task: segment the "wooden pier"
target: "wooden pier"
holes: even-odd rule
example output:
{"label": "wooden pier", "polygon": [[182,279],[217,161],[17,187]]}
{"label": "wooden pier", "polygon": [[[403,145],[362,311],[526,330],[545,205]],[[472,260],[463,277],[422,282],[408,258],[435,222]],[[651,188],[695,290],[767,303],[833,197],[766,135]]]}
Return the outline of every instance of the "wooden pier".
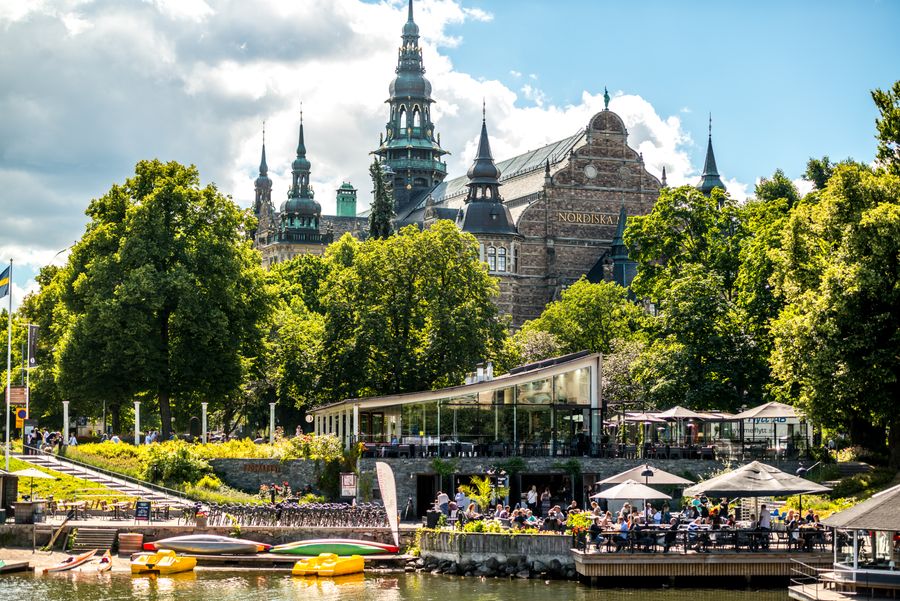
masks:
{"label": "wooden pier", "polygon": [[[793,565],[791,559],[797,555],[781,552],[647,553],[588,553],[573,549],[571,553],[579,576],[599,583],[604,578],[667,578],[742,577],[746,579],[779,577],[791,578]],[[804,563],[816,567],[831,567],[833,559],[831,553],[804,553]]]}
{"label": "wooden pier", "polygon": [[12,573],[26,571],[32,571],[33,569],[29,562],[25,561],[4,562],[0,560],[0,573]]}

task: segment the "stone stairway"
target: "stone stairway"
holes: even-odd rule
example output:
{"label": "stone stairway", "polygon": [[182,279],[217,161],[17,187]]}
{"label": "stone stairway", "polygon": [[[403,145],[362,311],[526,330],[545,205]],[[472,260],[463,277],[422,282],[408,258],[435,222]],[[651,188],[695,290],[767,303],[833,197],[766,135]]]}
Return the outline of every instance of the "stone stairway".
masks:
{"label": "stone stairway", "polygon": [[17,455],[16,458],[34,465],[86,480],[113,490],[120,494],[154,502],[184,503],[189,505],[191,500],[178,496],[164,493],[151,488],[97,471],[54,456],[55,455]]}
{"label": "stone stairway", "polygon": [[848,462],[843,462],[837,463],[838,472],[842,478],[853,476],[858,474],[871,472],[874,468],[867,463],[855,461],[850,461]]}
{"label": "stone stairway", "polygon": [[88,528],[80,527],[73,530],[73,534],[70,534],[70,550],[80,552],[92,549],[103,550],[111,550],[116,540],[118,530],[109,528]]}

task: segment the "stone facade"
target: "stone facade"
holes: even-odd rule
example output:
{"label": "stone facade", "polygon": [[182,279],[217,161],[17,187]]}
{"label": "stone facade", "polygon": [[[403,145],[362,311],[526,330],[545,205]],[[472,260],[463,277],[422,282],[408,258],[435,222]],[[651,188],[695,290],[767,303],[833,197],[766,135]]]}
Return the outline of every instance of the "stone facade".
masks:
{"label": "stone facade", "polygon": [[214,459],[209,462],[215,473],[226,485],[252,494],[257,493],[262,485],[268,485],[274,483],[280,484],[287,481],[294,490],[302,490],[307,484],[316,487],[316,470],[315,463],[310,461],[282,461],[267,459]]}

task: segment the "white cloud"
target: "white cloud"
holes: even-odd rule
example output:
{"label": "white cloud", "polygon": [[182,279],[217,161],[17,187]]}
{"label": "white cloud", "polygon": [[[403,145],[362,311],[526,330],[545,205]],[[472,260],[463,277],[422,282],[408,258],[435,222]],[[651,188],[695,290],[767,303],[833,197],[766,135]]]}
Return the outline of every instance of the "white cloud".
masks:
{"label": "white cloud", "polygon": [[796,186],[801,197],[805,196],[812,191],[814,186],[813,182],[802,178],[792,179],[792,183]]}
{"label": "white cloud", "polygon": [[[0,112],[0,156],[5,157],[0,172],[0,229],[10,235],[0,250],[31,266],[44,265],[82,234],[87,203],[130,175],[135,161],[152,157],[197,164],[204,182],[211,180],[243,206],[250,206],[259,159],[261,122],[266,121],[267,157],[277,206],[286,195],[296,143],[300,99],[304,106],[306,142],[317,198],[326,214],[334,212],[334,190],[349,179],[360,191],[361,211],[369,199],[368,166],[387,118],[385,101],[394,72],[401,29],[406,17],[406,1],[316,0],[212,4],[171,0],[127,4],[112,0],[74,0],[51,3],[36,2],[16,9],[0,3],[0,58]],[[603,106],[602,90],[586,89],[576,104],[555,105],[536,84],[538,73],[508,72],[532,82],[515,90],[496,80],[480,80],[456,69],[441,49],[461,42],[447,30],[467,21],[490,21],[491,15],[461,6],[460,0],[420,0],[414,8],[422,37],[424,61],[436,101],[433,114],[443,147],[451,152],[447,159],[451,177],[464,173],[474,156],[484,97],[494,155],[500,160],[579,132]],[[616,93],[609,107],[623,118],[629,130],[629,144],[643,153],[648,170],[658,176],[665,165],[670,185],[696,182],[699,175],[690,158],[694,143],[676,115],[660,115],[643,97]],[[736,182],[728,186],[736,196],[747,188]]]}

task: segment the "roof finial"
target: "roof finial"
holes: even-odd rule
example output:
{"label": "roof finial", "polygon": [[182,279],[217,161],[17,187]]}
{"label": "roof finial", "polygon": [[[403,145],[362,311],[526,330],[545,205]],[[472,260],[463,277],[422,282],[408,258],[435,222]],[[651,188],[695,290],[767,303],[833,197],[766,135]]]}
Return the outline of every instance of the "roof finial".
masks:
{"label": "roof finial", "polygon": [[408,7],[408,19],[409,21],[413,21],[413,0],[409,0]]}
{"label": "roof finial", "polygon": [[265,144],[265,120],[263,120],[262,123],[262,141],[263,147]]}
{"label": "roof finial", "polygon": [[711,111],[709,114],[709,119],[708,134],[711,139],[711,128],[712,124]]}
{"label": "roof finial", "polygon": [[484,96],[483,99],[483,121],[486,121],[486,102]]}
{"label": "roof finial", "polygon": [[604,86],[604,100],[605,110],[608,110],[610,99],[606,86]]}
{"label": "roof finial", "polygon": [[301,98],[300,103],[300,118],[301,126],[303,123],[303,102]]}

